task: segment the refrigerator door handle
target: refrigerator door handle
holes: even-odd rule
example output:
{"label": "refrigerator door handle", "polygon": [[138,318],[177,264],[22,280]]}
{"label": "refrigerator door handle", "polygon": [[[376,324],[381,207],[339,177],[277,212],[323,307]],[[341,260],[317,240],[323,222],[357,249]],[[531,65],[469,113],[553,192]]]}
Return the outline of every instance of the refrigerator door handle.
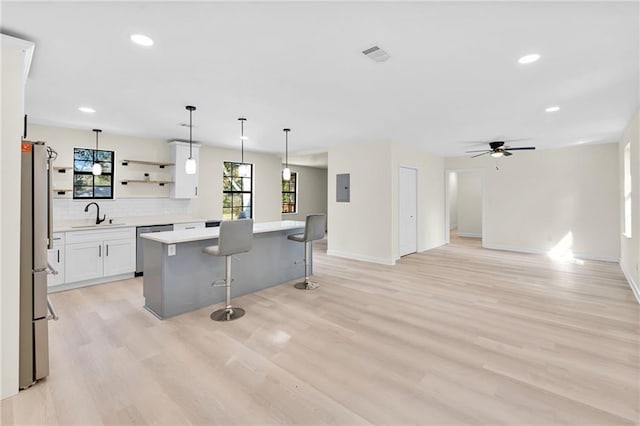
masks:
{"label": "refrigerator door handle", "polygon": [[45,268],[45,272],[46,270],[47,274],[54,275],[58,275],[59,272],[53,268],[51,264],[48,261],[47,263],[47,268]]}
{"label": "refrigerator door handle", "polygon": [[47,246],[48,250],[53,248],[53,215],[52,192],[53,166],[51,156],[48,156],[47,161],[47,183],[46,187],[47,191],[47,238],[48,236]]}
{"label": "refrigerator door handle", "polygon": [[47,303],[48,309],[51,314],[46,317],[48,321],[52,319],[56,321],[60,318],[59,317],[56,310],[51,301],[49,297],[47,297]]}

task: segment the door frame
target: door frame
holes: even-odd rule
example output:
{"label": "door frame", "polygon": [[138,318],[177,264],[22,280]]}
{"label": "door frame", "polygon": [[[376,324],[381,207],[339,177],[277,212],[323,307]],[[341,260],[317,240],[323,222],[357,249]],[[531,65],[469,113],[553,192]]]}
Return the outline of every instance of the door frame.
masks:
{"label": "door frame", "polygon": [[446,244],[450,244],[450,213],[449,184],[450,174],[455,173],[476,172],[480,173],[481,178],[482,216],[481,222],[482,224],[482,234],[481,238],[483,247],[484,247],[486,223],[485,207],[486,193],[486,187],[485,183],[486,179],[485,174],[486,168],[454,168],[452,169],[445,169],[445,189],[444,193],[445,197],[445,224],[444,235]]}
{"label": "door frame", "polygon": [[[398,190],[397,205],[397,230],[398,228],[396,243],[396,250],[397,256],[396,261],[402,257],[400,253],[400,223],[401,219],[400,210],[400,189],[401,185],[400,178],[400,169],[404,168],[414,170],[416,178],[415,192],[416,206],[416,250],[414,253],[420,253],[420,236],[419,229],[420,227],[418,219],[420,216],[420,204],[418,201],[418,194],[420,193],[419,186],[419,181],[420,171],[418,167],[409,165],[399,164],[397,171],[398,171],[397,186]],[[409,253],[408,255],[413,253]]]}

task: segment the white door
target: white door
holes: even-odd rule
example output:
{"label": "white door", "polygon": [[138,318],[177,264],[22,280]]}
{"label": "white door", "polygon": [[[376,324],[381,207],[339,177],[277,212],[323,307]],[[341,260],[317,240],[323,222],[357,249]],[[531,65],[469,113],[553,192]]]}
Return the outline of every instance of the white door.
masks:
{"label": "white door", "polygon": [[108,276],[135,272],[136,267],[135,260],[136,253],[135,246],[135,240],[126,239],[124,240],[108,240],[104,242],[104,276]]}
{"label": "white door", "polygon": [[410,168],[400,167],[399,172],[399,208],[398,212],[399,216],[399,255],[403,256],[417,251],[417,170]]}
{"label": "white door", "polygon": [[68,244],[66,246],[65,276],[68,283],[96,278],[103,276],[103,260],[102,241],[91,242]]}

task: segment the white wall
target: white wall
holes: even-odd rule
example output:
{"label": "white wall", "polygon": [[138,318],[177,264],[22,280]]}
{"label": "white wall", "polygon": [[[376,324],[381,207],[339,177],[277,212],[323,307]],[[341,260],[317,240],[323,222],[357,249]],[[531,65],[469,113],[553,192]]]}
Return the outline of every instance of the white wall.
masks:
{"label": "white wall", "polygon": [[[391,142],[378,142],[365,144],[337,145],[328,150],[328,254],[386,264],[393,264],[392,217],[391,205],[392,199]],[[350,173],[350,202],[336,202],[336,174]]]}
{"label": "white wall", "polygon": [[293,165],[289,165],[291,171],[297,173],[298,185],[297,192],[298,204],[296,213],[292,213],[282,214],[282,220],[297,220],[304,221],[308,214],[317,213],[327,213],[327,169]]}
{"label": "white wall", "polygon": [[[640,261],[640,223],[640,117],[640,110],[634,116],[625,130],[619,144],[619,184],[620,228],[619,232],[620,238],[620,264],[639,302],[640,302],[640,286],[638,270]],[[631,155],[632,197],[632,237],[628,238],[623,235],[624,227],[624,190],[623,181],[624,175],[623,158],[624,146],[630,142]]]}
{"label": "white wall", "polygon": [[482,187],[483,177],[481,172],[464,171],[457,173],[457,235],[463,237],[482,237],[482,195],[483,189]]}
{"label": "white wall", "polygon": [[25,43],[2,35],[1,52],[0,116],[1,120],[0,167],[0,338],[0,398],[5,398],[18,393],[19,308],[20,225],[21,137],[23,132],[24,96]]}
{"label": "white wall", "polygon": [[458,202],[457,173],[452,171],[449,175],[449,191],[448,195],[449,203],[449,229],[453,229],[457,228],[457,224],[458,208],[457,209]]}
{"label": "white wall", "polygon": [[[150,172],[150,179],[170,179],[170,169],[131,163],[127,166],[122,165],[123,159],[165,162],[170,160],[168,140],[114,134],[104,131],[99,136],[99,148],[115,151],[115,175],[114,190],[115,200],[101,202],[108,216],[117,217],[133,213],[128,206],[134,205],[141,206],[134,215],[148,215],[152,209],[158,214],[169,214],[192,215],[197,218],[218,219],[222,218],[222,178],[224,161],[240,161],[240,151],[204,146],[200,146],[198,171],[199,175],[199,197],[190,201],[169,199],[169,186],[136,183],[121,186],[120,181],[124,179],[143,179],[145,172]],[[245,152],[245,162],[254,163],[254,220],[260,222],[281,220],[280,157],[275,155]],[[44,140],[58,152],[58,158],[53,165],[60,166],[72,166],[73,147],[95,148],[95,133],[90,129],[82,130],[30,124],[28,130],[29,140]],[[77,213],[83,209],[86,201],[71,200],[73,195],[69,194],[54,201],[54,218],[59,219],[75,219]],[[64,174],[54,173],[54,187],[72,188],[73,173]]]}
{"label": "white wall", "polygon": [[[228,161],[241,161],[240,149],[236,150],[222,149],[203,145],[200,150],[199,180],[200,196],[192,201],[193,214],[200,217],[222,218],[222,190],[223,162]],[[245,151],[244,160],[245,162],[254,164],[254,196],[253,217],[255,222],[281,221],[281,161],[279,156],[275,155],[249,152]]]}
{"label": "white wall", "polygon": [[[581,257],[608,260],[618,260],[620,250],[619,183],[618,146],[614,144],[599,144],[556,149],[517,152],[511,157],[496,160],[488,156],[473,159],[462,157],[445,159],[447,169],[485,168],[484,227],[484,243],[485,247],[548,253],[562,241],[567,242],[574,255]],[[500,170],[496,170],[497,163]]]}

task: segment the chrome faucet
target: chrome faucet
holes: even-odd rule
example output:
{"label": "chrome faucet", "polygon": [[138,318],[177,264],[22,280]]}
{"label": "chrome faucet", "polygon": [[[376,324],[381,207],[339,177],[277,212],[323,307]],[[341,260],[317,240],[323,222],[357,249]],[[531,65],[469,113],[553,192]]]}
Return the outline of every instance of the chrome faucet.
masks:
{"label": "chrome faucet", "polygon": [[88,212],[89,208],[91,205],[95,205],[97,209],[96,224],[97,225],[105,221],[106,219],[106,213],[100,220],[100,209],[99,205],[95,202],[91,202],[85,206],[84,212]]}

